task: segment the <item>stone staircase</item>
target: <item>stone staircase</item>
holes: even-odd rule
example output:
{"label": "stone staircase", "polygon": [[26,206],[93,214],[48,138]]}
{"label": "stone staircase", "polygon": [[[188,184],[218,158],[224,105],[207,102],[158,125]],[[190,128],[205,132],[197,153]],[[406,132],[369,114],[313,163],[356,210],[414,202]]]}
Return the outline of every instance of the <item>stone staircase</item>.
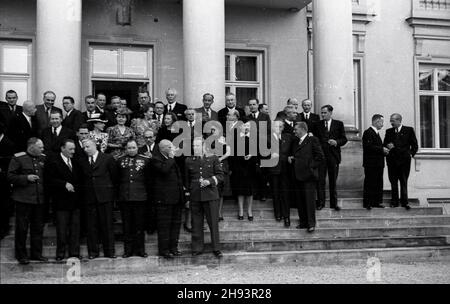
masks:
{"label": "stone staircase", "polygon": [[[450,260],[450,215],[445,214],[443,207],[433,207],[419,206],[418,200],[411,200],[412,209],[408,211],[403,208],[374,209],[370,211],[362,208],[362,198],[341,198],[339,204],[343,209],[339,212],[327,208],[317,212],[317,230],[312,234],[296,229],[298,215],[296,209],[291,209],[291,228],[285,228],[282,222],[275,222],[271,201],[254,201],[254,222],[237,220],[237,204],[233,201],[225,201],[223,213],[225,220],[220,223],[220,234],[224,256],[220,261],[212,255],[210,246],[207,244],[203,255],[196,257],[190,256],[190,233],[181,232],[179,249],[185,254],[181,257],[168,261],[157,256],[157,234],[146,235],[146,250],[149,255],[146,259],[135,257],[122,259],[123,247],[121,241],[121,223],[119,219],[114,225],[116,236],[116,253],[118,258],[113,260],[105,258],[91,260],[85,259],[81,261],[83,273],[116,273],[122,271],[150,271],[155,268],[167,266],[204,265],[220,265],[234,263],[264,264],[269,263],[299,263],[303,265],[342,264],[349,263],[366,263],[369,257],[377,257],[382,262],[407,262],[435,260]],[[49,224],[44,229],[44,255],[50,258],[50,263],[33,262],[26,266],[18,265],[14,258],[14,231],[0,243],[1,271],[4,275],[14,272],[41,271],[49,275],[63,275],[70,267],[64,262],[59,264],[54,260],[56,248],[56,236],[55,227]],[[210,241],[209,231],[205,227],[205,243]],[[82,247],[82,255],[87,257],[87,249],[84,241]]]}

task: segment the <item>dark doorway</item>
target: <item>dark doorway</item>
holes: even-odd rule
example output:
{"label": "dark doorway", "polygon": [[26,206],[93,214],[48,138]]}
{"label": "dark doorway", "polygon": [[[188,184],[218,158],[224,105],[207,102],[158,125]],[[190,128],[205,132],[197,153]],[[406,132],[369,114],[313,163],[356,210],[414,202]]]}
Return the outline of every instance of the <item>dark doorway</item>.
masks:
{"label": "dark doorway", "polygon": [[138,103],[137,99],[137,95],[140,90],[147,90],[148,84],[147,82],[135,82],[113,81],[92,81],[93,94],[104,93],[107,99],[107,104],[109,104],[112,96],[118,96],[127,101],[128,108],[133,109],[137,108]]}

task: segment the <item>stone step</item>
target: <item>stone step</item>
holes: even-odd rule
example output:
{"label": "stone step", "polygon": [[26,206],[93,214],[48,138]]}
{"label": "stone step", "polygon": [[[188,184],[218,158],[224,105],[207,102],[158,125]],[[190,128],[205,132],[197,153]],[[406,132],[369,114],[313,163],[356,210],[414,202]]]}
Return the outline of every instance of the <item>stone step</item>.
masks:
{"label": "stone step", "polygon": [[[363,209],[363,198],[338,198],[338,206],[345,209],[356,209],[360,208]],[[273,203],[272,199],[267,199],[266,201],[254,200],[253,203],[253,209],[255,210],[259,208],[273,208]],[[223,207],[224,210],[229,209],[236,209],[238,205],[237,206],[237,201],[233,200],[225,200]],[[421,205],[418,199],[410,199],[409,202],[410,206],[415,206],[417,207]],[[390,204],[390,199],[383,199],[383,204],[388,208]],[[326,206],[329,207],[329,200],[326,201]],[[291,203],[291,207],[294,207],[293,203]]]}
{"label": "stone step", "polygon": [[[255,227],[251,229],[246,227],[246,228],[233,227],[233,230],[220,230],[220,239],[223,241],[257,241],[271,239],[280,239],[284,240],[297,239],[339,238],[359,238],[382,237],[424,236],[435,236],[450,235],[450,225],[428,226],[409,226],[385,227],[359,227],[347,228],[343,227],[317,228],[314,233],[308,233],[305,229],[299,230],[293,227],[287,228],[282,227],[276,228],[267,228]],[[55,233],[50,233],[53,229],[44,231],[44,245],[52,245],[56,244],[56,238]],[[14,240],[14,235],[9,235],[1,241],[1,247],[13,246]],[[181,242],[186,241],[190,241],[191,237],[189,233],[182,231],[179,239]],[[146,242],[150,242],[157,243],[157,238],[156,233],[150,235],[146,235]],[[205,233],[205,242],[210,242],[210,233],[206,228]],[[121,241],[121,235],[116,235],[116,241]]]}
{"label": "stone step", "polygon": [[[206,252],[202,255],[195,257],[187,255],[171,260],[155,256],[150,256],[146,259],[135,257],[126,259],[120,258],[114,259],[102,258],[81,261],[81,276],[89,275],[114,274],[131,271],[135,272],[150,273],[161,267],[178,266],[203,266],[218,267],[229,264],[248,264],[257,266],[263,264],[299,264],[303,266],[333,265],[361,265],[362,271],[366,271],[368,259],[377,258],[381,263],[421,262],[440,261],[450,261],[450,246],[426,246],[424,247],[378,248],[358,249],[316,250],[257,252],[236,252],[224,253],[223,259],[217,259],[210,253]],[[66,280],[66,274],[71,266],[64,263],[47,263],[33,262],[28,265],[20,265],[15,261],[1,261],[0,266],[1,275],[11,275],[11,273],[25,273],[29,272],[40,273],[44,276],[60,277],[62,281]]]}
{"label": "stone step", "polygon": [[[450,245],[448,237],[442,236],[435,236],[415,237],[397,237],[387,238],[381,237],[365,238],[343,239],[303,239],[281,240],[276,239],[255,241],[227,241],[221,242],[222,252],[234,252],[241,251],[252,252],[275,251],[323,250],[351,249],[374,248],[414,247],[435,246],[445,246]],[[14,248],[11,246],[1,248],[1,253],[2,261],[10,260],[14,260]],[[48,245],[43,247],[43,255],[50,258],[54,258],[56,254],[56,245]],[[156,243],[146,243],[146,252],[150,255],[158,255],[158,247]],[[186,254],[190,254],[191,250],[191,242],[185,241],[179,243],[179,250]],[[115,248],[116,256],[122,256],[123,252],[123,244],[116,241]],[[87,246],[82,244],[80,254],[85,257],[88,257]],[[213,251],[209,242],[205,246],[205,251]]]}
{"label": "stone step", "polygon": [[[336,211],[333,209],[326,208],[316,212],[316,218],[347,218],[354,217],[393,216],[411,216],[409,217],[428,215],[443,215],[445,210],[441,207],[414,207],[408,211],[403,208],[387,208],[381,209],[375,208],[369,211],[363,208],[343,209],[340,211]],[[274,214],[273,207],[269,207],[265,208],[253,208],[253,216],[266,219],[274,219]],[[238,215],[238,209],[237,206],[232,208],[224,208],[222,214],[226,220],[228,218],[236,219]],[[298,218],[298,210],[291,208],[290,215],[292,219]],[[116,212],[116,218],[120,218],[120,213]],[[244,209],[244,214],[246,214],[246,209]]]}

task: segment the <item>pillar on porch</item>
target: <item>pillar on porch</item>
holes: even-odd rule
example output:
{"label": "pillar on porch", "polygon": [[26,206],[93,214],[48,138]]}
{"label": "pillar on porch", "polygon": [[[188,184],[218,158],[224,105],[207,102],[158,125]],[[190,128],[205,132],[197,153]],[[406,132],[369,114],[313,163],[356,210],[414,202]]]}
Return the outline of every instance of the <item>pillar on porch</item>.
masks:
{"label": "pillar on porch", "polygon": [[225,84],[225,72],[224,68],[225,56],[225,22],[224,18],[225,10],[224,0],[183,0],[183,7],[184,67],[184,103],[189,107],[198,107],[202,106],[202,95],[205,93],[212,93],[215,97],[215,103],[212,108],[219,109],[224,106]]}
{"label": "pillar on porch", "polygon": [[36,72],[37,87],[36,102],[42,104],[42,95],[45,91],[50,90],[54,91],[57,96],[55,106],[62,107],[62,97],[68,95],[74,97],[76,104],[76,108],[80,108],[81,88],[81,32],[82,0],[37,0],[37,19],[36,42],[37,57]]}
{"label": "pillar on porch", "polygon": [[342,161],[339,172],[339,177],[337,181],[338,197],[348,196],[361,197],[364,174],[362,166],[362,146],[361,139],[356,128],[356,123],[359,115],[356,111],[353,96],[353,77],[352,0],[313,0],[313,54],[314,76],[314,98],[317,110],[328,103],[334,107],[334,118],[343,121],[346,127],[348,142],[342,150]]}
{"label": "pillar on porch", "polygon": [[353,53],[352,30],[352,4],[350,0],[313,0],[313,48],[314,82],[314,97],[317,111],[324,105],[328,104],[332,105],[335,109],[334,115],[336,119],[343,120],[346,126],[352,127],[356,127],[356,116],[353,98]]}

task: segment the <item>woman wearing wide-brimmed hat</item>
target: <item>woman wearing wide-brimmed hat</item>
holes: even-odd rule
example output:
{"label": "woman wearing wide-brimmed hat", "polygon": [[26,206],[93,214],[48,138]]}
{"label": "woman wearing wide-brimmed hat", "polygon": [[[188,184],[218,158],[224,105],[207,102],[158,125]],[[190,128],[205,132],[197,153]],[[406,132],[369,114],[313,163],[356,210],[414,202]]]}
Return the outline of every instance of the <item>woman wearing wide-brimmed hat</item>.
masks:
{"label": "woman wearing wide-brimmed hat", "polygon": [[115,126],[110,127],[106,130],[108,135],[108,152],[116,159],[124,155],[126,143],[130,140],[135,138],[135,134],[133,130],[125,125],[129,116],[132,112],[127,108],[120,108],[116,111],[117,115],[116,117],[117,123]]}
{"label": "woman wearing wide-brimmed hat", "polygon": [[89,138],[93,139],[97,144],[98,149],[102,152],[104,153],[106,151],[108,142],[108,134],[104,132],[104,130],[105,126],[108,121],[106,118],[105,120],[103,115],[98,116],[100,117],[92,118],[88,119],[87,122],[93,126],[93,130],[89,132]]}

